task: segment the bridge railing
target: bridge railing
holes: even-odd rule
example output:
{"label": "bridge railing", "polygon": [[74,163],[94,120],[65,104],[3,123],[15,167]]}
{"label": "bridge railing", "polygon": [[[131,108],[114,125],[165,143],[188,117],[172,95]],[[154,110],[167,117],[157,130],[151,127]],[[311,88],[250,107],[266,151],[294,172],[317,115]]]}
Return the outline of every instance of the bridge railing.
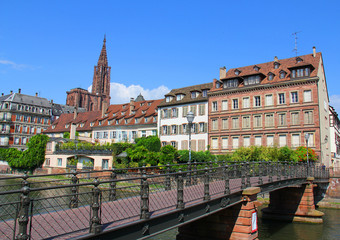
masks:
{"label": "bridge railing", "polygon": [[74,171],[66,174],[42,175],[30,176],[26,174],[18,177],[0,178],[0,183],[5,181],[9,184],[0,184],[0,239],[25,239],[29,238],[34,239],[65,237],[74,237],[90,233],[97,233],[101,231],[103,226],[110,228],[158,215],[172,210],[179,209],[236,192],[251,186],[256,186],[289,179],[301,179],[311,176],[318,178],[329,178],[328,169],[315,165],[307,165],[303,163],[294,164],[286,162],[263,162],[215,162],[168,165],[164,166],[79,172]]}

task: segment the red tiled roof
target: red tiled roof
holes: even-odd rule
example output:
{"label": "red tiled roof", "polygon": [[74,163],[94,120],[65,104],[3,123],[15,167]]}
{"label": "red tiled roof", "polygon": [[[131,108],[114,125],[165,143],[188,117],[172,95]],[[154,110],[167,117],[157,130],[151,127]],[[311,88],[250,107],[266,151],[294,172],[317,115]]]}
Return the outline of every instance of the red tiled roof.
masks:
{"label": "red tiled roof", "polygon": [[[270,62],[242,67],[234,68],[228,70],[225,77],[221,79],[221,81],[229,79],[240,78],[247,76],[260,74],[264,76],[260,84],[273,84],[284,81],[291,80],[290,75],[290,69],[296,67],[300,67],[309,65],[313,66],[310,73],[310,77],[316,77],[317,75],[319,64],[321,58],[321,54],[319,51],[314,58],[312,54],[304,55],[302,56],[284,59]],[[284,70],[287,73],[284,79],[280,79],[280,71]],[[274,76],[273,80],[268,80],[268,74],[273,72]],[[210,92],[218,91],[223,88],[215,89],[215,83]],[[276,69],[273,67],[275,62],[279,63],[279,67]],[[304,61],[298,63],[296,58],[300,58]],[[236,69],[240,71],[239,75],[234,74]],[[259,69],[257,72],[254,68],[256,65]],[[238,87],[243,87],[243,81]]]}
{"label": "red tiled roof", "polygon": [[[149,124],[156,124],[157,122],[157,108],[160,103],[163,100],[161,99],[157,100],[152,100],[133,102],[130,103],[110,105],[107,110],[104,118],[98,118],[93,127],[115,126]],[[136,118],[138,118],[140,122],[136,123]],[[120,120],[118,124],[116,124],[116,120]],[[102,121],[101,125],[99,125],[99,121]],[[145,118],[149,119],[146,123]],[[127,124],[124,120],[128,120]],[[156,117],[154,121],[153,117]],[[133,108],[130,107],[133,106]]]}
{"label": "red tiled roof", "polygon": [[[101,117],[101,111],[92,111],[88,112],[79,112],[74,120],[74,113],[62,114],[61,114],[59,118],[50,125],[48,129],[43,132],[46,133],[51,133],[68,132],[70,131],[70,127],[71,123],[79,124],[77,128],[76,127],[76,131],[80,132],[83,131],[88,131],[92,130],[90,124],[100,117]],[[81,127],[81,125],[83,122],[85,126]],[[68,125],[67,129],[66,125]]]}

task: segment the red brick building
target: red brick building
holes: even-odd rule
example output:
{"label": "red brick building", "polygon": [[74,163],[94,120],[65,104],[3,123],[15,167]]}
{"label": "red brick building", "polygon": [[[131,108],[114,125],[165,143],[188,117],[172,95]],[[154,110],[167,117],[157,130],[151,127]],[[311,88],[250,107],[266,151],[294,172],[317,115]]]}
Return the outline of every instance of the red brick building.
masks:
{"label": "red brick building", "polygon": [[330,159],[330,148],[327,140],[329,135],[328,95],[321,53],[316,53],[313,47],[313,54],[279,60],[275,56],[275,61],[227,70],[224,68],[220,68],[220,79],[213,82],[213,86],[209,93],[209,140],[212,153],[220,154],[231,151],[239,147],[256,145],[261,146],[286,146],[294,148],[305,144],[305,134],[310,133],[308,145],[318,153],[320,161],[328,166]]}
{"label": "red brick building", "polygon": [[95,111],[100,110],[103,108],[107,108],[110,104],[110,73],[111,67],[108,66],[106,47],[106,38],[104,37],[103,45],[102,48],[97,65],[94,68],[94,73],[91,93],[84,89],[78,88],[72,89],[67,92],[67,97],[66,104],[70,106],[74,106],[80,108],[84,108],[88,111]]}

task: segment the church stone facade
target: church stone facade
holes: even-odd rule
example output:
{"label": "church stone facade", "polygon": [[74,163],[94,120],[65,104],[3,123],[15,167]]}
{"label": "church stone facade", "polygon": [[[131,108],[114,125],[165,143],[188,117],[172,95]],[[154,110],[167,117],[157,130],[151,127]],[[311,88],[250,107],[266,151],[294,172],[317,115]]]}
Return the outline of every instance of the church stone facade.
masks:
{"label": "church stone facade", "polygon": [[106,38],[104,38],[103,45],[98,61],[97,66],[94,66],[94,73],[92,87],[92,91],[90,92],[84,89],[80,88],[74,88],[67,92],[67,97],[66,104],[69,106],[73,106],[79,108],[84,108],[88,111],[96,111],[104,109],[105,110],[110,104],[110,75],[111,67],[108,65],[106,47]]}

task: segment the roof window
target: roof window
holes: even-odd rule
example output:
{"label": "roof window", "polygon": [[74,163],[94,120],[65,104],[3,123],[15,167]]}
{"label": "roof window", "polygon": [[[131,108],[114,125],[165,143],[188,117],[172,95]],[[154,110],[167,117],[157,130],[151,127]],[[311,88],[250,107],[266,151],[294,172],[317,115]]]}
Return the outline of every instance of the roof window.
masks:
{"label": "roof window", "polygon": [[241,72],[241,71],[237,69],[234,71],[235,75],[239,75]]}
{"label": "roof window", "polygon": [[261,68],[255,65],[254,68],[255,71],[259,71],[260,69]]}
{"label": "roof window", "polygon": [[280,79],[281,79],[285,78],[286,74],[286,72],[282,70],[281,69],[280,73],[279,77],[280,75]]}
{"label": "roof window", "polygon": [[276,62],[274,62],[274,69],[278,69],[280,65],[280,63]]}

